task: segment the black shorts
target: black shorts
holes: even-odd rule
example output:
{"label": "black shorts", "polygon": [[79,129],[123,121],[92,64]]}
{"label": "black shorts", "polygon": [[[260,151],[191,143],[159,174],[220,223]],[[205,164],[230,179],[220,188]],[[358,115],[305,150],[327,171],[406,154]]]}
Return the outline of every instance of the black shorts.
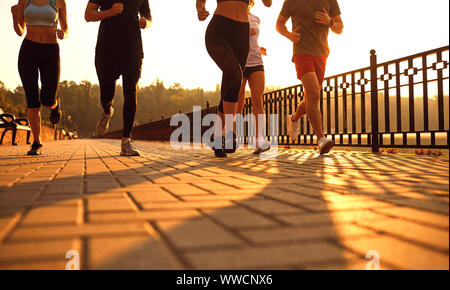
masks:
{"label": "black shorts", "polygon": [[104,81],[117,80],[120,76],[125,77],[132,78],[138,80],[140,79],[142,66],[142,58],[139,54],[127,53],[119,54],[104,52],[98,50],[96,51],[95,62],[96,70],[100,81]]}
{"label": "black shorts", "polygon": [[256,72],[260,71],[264,72],[264,65],[258,65],[260,66],[249,67],[245,67],[245,68],[243,72],[243,77],[247,79],[249,79],[250,75]]}

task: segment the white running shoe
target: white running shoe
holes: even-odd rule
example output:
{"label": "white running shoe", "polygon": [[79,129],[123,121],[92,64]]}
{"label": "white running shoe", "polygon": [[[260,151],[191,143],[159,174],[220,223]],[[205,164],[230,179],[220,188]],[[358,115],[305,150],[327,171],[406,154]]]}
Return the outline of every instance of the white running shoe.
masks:
{"label": "white running shoe", "polygon": [[110,113],[109,115],[108,115],[103,112],[101,117],[100,119],[97,123],[96,131],[98,136],[104,135],[108,130],[110,125],[110,120],[111,118],[114,114],[114,110],[111,106]]}
{"label": "white running shoe", "polygon": [[123,156],[140,156],[140,152],[134,148],[133,144],[132,144],[130,139],[126,139],[128,140],[123,141],[121,147],[121,151],[120,155]]}
{"label": "white running shoe", "polygon": [[256,151],[255,149],[254,154],[259,154],[267,151],[270,150],[270,142],[261,137],[259,137],[258,139],[257,137]]}
{"label": "white running shoe", "polygon": [[320,139],[318,143],[319,151],[320,154],[324,154],[329,153],[330,150],[334,147],[335,143],[331,140],[330,140],[325,137],[324,137]]}
{"label": "white running shoe", "polygon": [[289,136],[293,142],[296,142],[298,138],[299,132],[299,122],[293,122],[292,120],[292,116],[294,115],[288,115],[287,118],[286,122],[287,126],[287,131]]}

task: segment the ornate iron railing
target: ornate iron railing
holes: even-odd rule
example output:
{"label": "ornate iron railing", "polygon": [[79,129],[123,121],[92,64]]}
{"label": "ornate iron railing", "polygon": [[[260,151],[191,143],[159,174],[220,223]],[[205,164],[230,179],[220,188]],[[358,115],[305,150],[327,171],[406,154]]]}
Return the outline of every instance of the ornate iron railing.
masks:
{"label": "ornate iron railing", "polygon": [[[448,67],[449,57],[449,46],[440,48],[382,63],[377,63],[377,55],[373,49],[370,53],[370,66],[326,78],[321,93],[320,106],[323,116],[323,128],[326,135],[334,140],[337,146],[346,146],[371,147],[373,152],[378,152],[380,147],[449,149],[449,71]],[[293,113],[304,97],[303,85],[298,85],[266,93],[263,96],[266,118],[267,133],[270,138],[277,138],[278,144],[315,145],[317,140],[306,116],[300,120],[300,135],[298,140],[289,140],[286,129],[286,116]],[[253,125],[246,125],[245,133],[242,137],[244,142],[253,142],[254,135],[250,129]],[[278,126],[275,133],[269,122],[269,114],[278,114]],[[244,115],[252,112],[251,98],[247,98],[245,102]]]}

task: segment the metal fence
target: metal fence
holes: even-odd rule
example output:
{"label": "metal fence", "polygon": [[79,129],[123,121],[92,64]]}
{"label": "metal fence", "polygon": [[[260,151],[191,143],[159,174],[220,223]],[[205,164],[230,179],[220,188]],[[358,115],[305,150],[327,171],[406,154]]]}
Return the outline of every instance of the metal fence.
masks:
{"label": "metal fence", "polygon": [[[378,64],[376,52],[372,49],[370,57],[371,66],[325,78],[321,93],[320,106],[323,116],[323,125],[324,133],[335,142],[337,146],[346,146],[371,147],[373,152],[378,152],[381,147],[449,149],[449,71],[448,67],[449,57],[449,45],[440,48]],[[267,135],[271,138],[277,138],[278,144],[316,145],[317,140],[306,116],[301,119],[299,140],[292,140],[287,136],[286,123],[286,116],[293,113],[304,97],[303,85],[298,85],[266,93],[263,96],[266,117]],[[254,135],[250,129],[253,125],[251,123],[246,125],[246,129],[242,137],[244,142],[253,142]],[[269,114],[278,114],[278,128],[269,128]],[[247,98],[245,102],[244,115],[252,112],[251,98]]]}

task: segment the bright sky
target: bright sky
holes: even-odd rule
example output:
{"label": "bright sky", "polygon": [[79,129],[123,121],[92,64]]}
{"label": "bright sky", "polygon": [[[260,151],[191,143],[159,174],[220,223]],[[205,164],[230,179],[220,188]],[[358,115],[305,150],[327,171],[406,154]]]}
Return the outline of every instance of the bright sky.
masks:
{"label": "bright sky", "polygon": [[[343,34],[337,35],[330,34],[331,53],[328,61],[327,76],[355,69],[369,65],[369,50],[377,49],[379,61],[384,61],[444,46],[449,44],[449,0],[338,0],[340,5],[345,26]],[[204,22],[198,22],[195,9],[195,0],[149,0],[154,22],[150,29],[143,31],[145,57],[140,85],[145,87],[159,78],[168,86],[176,82],[187,88],[203,88],[213,90],[221,78],[221,73],[207,54],[204,43],[205,30],[210,19]],[[94,65],[94,51],[99,23],[85,23],[83,15],[87,0],[67,0],[70,33],[69,38],[60,42],[62,63],[61,80],[72,80],[77,82],[88,80],[94,83],[98,83]],[[284,0],[274,0],[271,8],[264,7],[260,0],[256,0],[257,4],[252,12],[262,19],[260,44],[268,49],[268,55],[265,59],[267,84],[284,87],[298,83],[291,59],[292,53],[292,44],[275,31],[275,23]],[[14,33],[10,9],[18,0],[0,0],[0,37],[1,50],[0,59],[0,79],[9,88],[14,89],[20,82],[17,67],[18,54],[22,40]],[[216,5],[216,0],[207,0],[207,8],[212,14]]]}

